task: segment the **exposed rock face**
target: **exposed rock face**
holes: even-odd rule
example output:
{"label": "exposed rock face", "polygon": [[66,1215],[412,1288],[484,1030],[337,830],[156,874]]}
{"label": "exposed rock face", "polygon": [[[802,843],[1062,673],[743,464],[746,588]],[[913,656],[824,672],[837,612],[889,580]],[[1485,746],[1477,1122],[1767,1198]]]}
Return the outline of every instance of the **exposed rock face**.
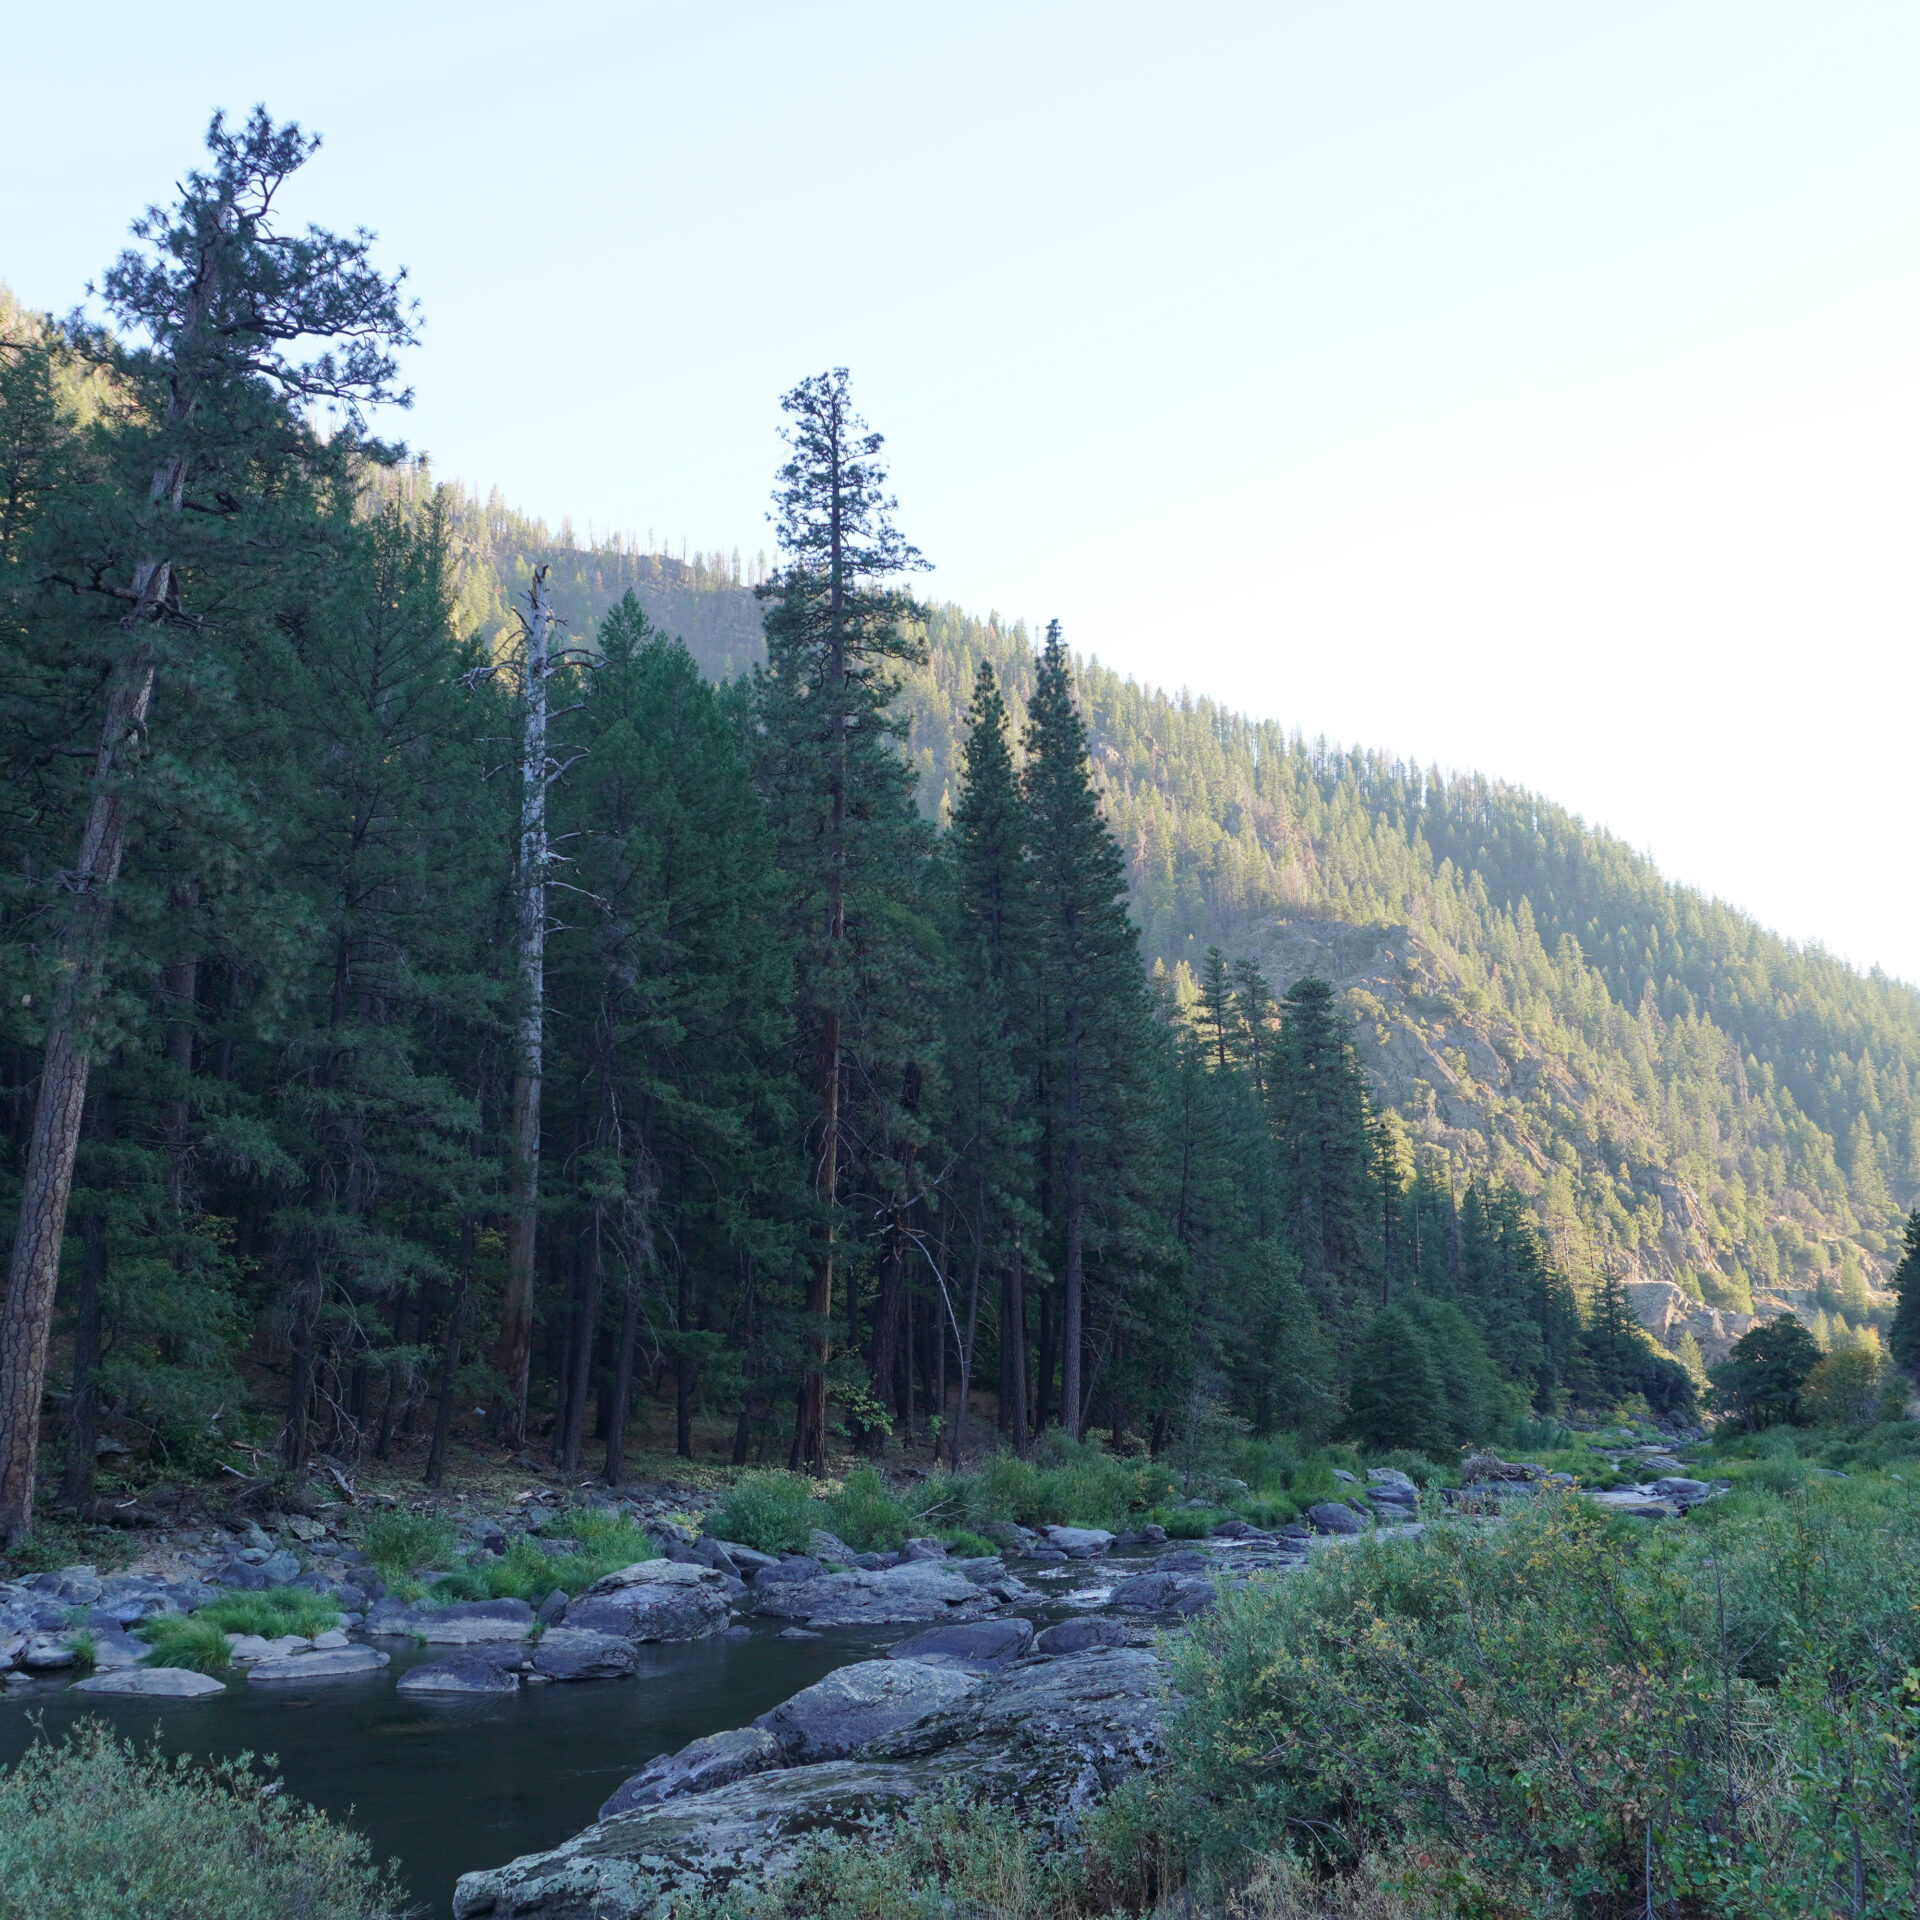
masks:
{"label": "exposed rock face", "polygon": [[461,1603],[421,1612],[417,1629],[429,1645],[476,1645],[523,1641],[532,1630],[537,1616],[525,1601],[507,1600]]}
{"label": "exposed rock face", "polygon": [[187,1669],[161,1667],[119,1669],[77,1682],[72,1691],[90,1694],[172,1699],[191,1699],[223,1693],[226,1689],[219,1679]]}
{"label": "exposed rock face", "polygon": [[467,1657],[415,1667],[403,1676],[395,1688],[398,1694],[412,1696],[467,1696],[509,1694],[519,1692],[520,1679],[516,1669],[483,1659]]}
{"label": "exposed rock face", "polygon": [[1306,1517],[1316,1531],[1324,1534],[1355,1535],[1363,1531],[1363,1524],[1359,1516],[1349,1508],[1337,1502],[1326,1502],[1310,1507]]}
{"label": "exposed rock face", "polygon": [[571,1626],[548,1629],[532,1652],[530,1663],[531,1671],[557,1681],[577,1681],[621,1678],[633,1672],[638,1658],[635,1643],[627,1637]]}
{"label": "exposed rock face", "polygon": [[978,1677],[959,1668],[880,1659],[842,1667],[762,1716],[753,1724],[771,1734],[787,1764],[794,1765],[844,1758],[881,1738],[895,1736],[972,1698],[981,1686]]}
{"label": "exposed rock face", "polygon": [[1113,1590],[1109,1604],[1122,1611],[1140,1613],[1171,1613],[1186,1616],[1211,1607],[1217,1598],[1213,1581],[1203,1574],[1177,1571],[1153,1571],[1118,1583]]}
{"label": "exposed rock face", "polygon": [[603,1823],[616,1815],[692,1793],[705,1793],[782,1765],[781,1750],[773,1735],[761,1726],[724,1731],[692,1742],[677,1752],[659,1756],[621,1786],[601,1808],[598,1817]]}
{"label": "exposed rock face", "polygon": [[299,1683],[319,1679],[364,1675],[386,1667],[390,1661],[388,1653],[364,1646],[351,1646],[343,1649],[319,1650],[259,1662],[249,1671],[249,1684]]}
{"label": "exposed rock face", "polygon": [[686,1642],[724,1632],[729,1622],[728,1575],[702,1565],[662,1560],[641,1563],[605,1576],[568,1607],[563,1617],[565,1627],[615,1635],[633,1642]]}
{"label": "exposed rock face", "polygon": [[993,1605],[993,1594],[943,1562],[915,1561],[874,1571],[860,1570],[802,1580],[771,1581],[770,1571],[761,1573],[755,1582],[755,1613],[800,1622],[811,1628],[910,1623],[973,1617]]}
{"label": "exposed rock face", "polygon": [[[921,1796],[955,1786],[1059,1832],[1130,1773],[1163,1758],[1161,1664],[1146,1650],[1103,1648],[1054,1659],[1027,1659],[984,1681],[950,1668],[919,1667],[909,1697],[883,1691],[862,1669],[887,1668],[897,1678],[915,1667],[907,1661],[859,1663],[764,1716],[761,1728],[706,1740],[653,1763],[610,1800],[602,1822],[555,1850],[461,1877],[454,1900],[457,1920],[648,1920],[678,1895],[713,1890],[790,1866],[814,1834],[855,1832],[884,1824]],[[842,1758],[777,1767],[751,1733],[777,1739],[769,1723],[823,1729],[829,1745],[851,1732],[860,1714],[890,1725]],[[918,1701],[928,1708],[917,1718],[899,1719],[899,1708]],[[723,1773],[732,1783],[701,1790],[697,1783]],[[845,1700],[826,1692],[839,1680]]]}
{"label": "exposed rock face", "polygon": [[1028,1653],[1035,1644],[1034,1626],[1024,1618],[1014,1617],[960,1624],[936,1626],[896,1644],[884,1656],[891,1660],[950,1666],[974,1673],[990,1672]]}

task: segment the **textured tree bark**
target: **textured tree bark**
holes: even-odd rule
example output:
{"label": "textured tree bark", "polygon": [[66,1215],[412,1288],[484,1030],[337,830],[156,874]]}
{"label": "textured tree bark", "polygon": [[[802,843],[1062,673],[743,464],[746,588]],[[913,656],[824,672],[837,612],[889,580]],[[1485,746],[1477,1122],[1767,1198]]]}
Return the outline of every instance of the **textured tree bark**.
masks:
{"label": "textured tree bark", "polygon": [[604,1478],[608,1486],[618,1486],[623,1473],[625,1431],[630,1409],[639,1321],[640,1295],[639,1278],[629,1265],[624,1293],[621,1325],[607,1426],[607,1438]]}
{"label": "textured tree bark", "polygon": [[533,570],[525,632],[524,722],[521,761],[521,821],[517,869],[516,930],[522,1002],[518,1024],[512,1115],[512,1207],[507,1228],[507,1271],[497,1363],[509,1396],[501,1412],[502,1439],[511,1447],[525,1443],[537,1258],[544,1011],[545,882],[549,856],[546,805],[550,776],[547,751],[547,689],[551,611],[546,589],[547,567]]}
{"label": "textured tree bark", "polygon": [[1007,1322],[1002,1331],[1003,1342],[1010,1341],[1009,1386],[1011,1405],[1011,1438],[1016,1457],[1025,1458],[1028,1448],[1027,1336],[1023,1246],[1016,1237],[1011,1251],[1007,1287]]}
{"label": "textured tree bark", "polygon": [[[101,1289],[106,1266],[107,1224],[104,1206],[97,1205],[88,1212],[82,1224],[82,1251],[74,1331],[72,1389],[67,1426],[67,1447],[60,1498],[70,1508],[83,1508],[93,1499],[98,1435],[99,1392],[96,1376],[102,1355]],[[111,1138],[110,1120],[103,1112],[92,1122],[100,1137]]]}

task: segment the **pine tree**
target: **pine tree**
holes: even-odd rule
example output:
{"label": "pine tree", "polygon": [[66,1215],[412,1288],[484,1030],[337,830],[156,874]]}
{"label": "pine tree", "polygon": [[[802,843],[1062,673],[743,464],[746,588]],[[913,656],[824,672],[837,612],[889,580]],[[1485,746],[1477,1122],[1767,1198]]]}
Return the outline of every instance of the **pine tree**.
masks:
{"label": "pine tree", "polygon": [[1377,1313],[1367,1324],[1353,1350],[1345,1429],[1367,1446],[1382,1449],[1402,1447],[1438,1455],[1447,1446],[1448,1420],[1443,1384],[1436,1375],[1419,1328],[1401,1307],[1390,1307]]}
{"label": "pine tree", "polygon": [[960,1391],[950,1435],[950,1458],[957,1471],[962,1452],[980,1322],[982,1278],[990,1264],[999,1271],[1000,1397],[1015,1453],[1025,1454],[1027,1442],[1024,1246],[1033,1229],[1029,1148],[1036,1132],[1031,1114],[1030,1039],[1019,1018],[1029,1004],[1033,909],[1026,860],[1028,822],[1013,764],[1007,712],[991,664],[980,662],[969,709],[961,796],[954,810],[951,837],[954,907],[955,989],[950,999],[947,1054],[958,1193],[965,1195],[968,1275],[960,1359]]}
{"label": "pine tree", "polygon": [[[297,240],[272,232],[272,205],[278,190],[316,145],[295,126],[276,128],[261,109],[236,133],[216,115],[207,135],[212,170],[189,172],[173,214],[149,213],[134,228],[150,252],[123,254],[102,283],[108,310],[148,346],[124,350],[104,336],[88,343],[150,399],[146,498],[127,515],[128,582],[111,596],[120,613],[95,644],[108,670],[78,853],[61,881],[54,991],[45,1029],[41,1076],[0,1333],[0,1539],[19,1540],[32,1526],[41,1395],[67,1208],[109,949],[112,905],[127,838],[126,784],[153,747],[148,713],[161,675],[191,674],[199,617],[182,596],[209,559],[233,560],[265,530],[241,505],[263,506],[256,461],[270,445],[283,468],[336,466],[348,451],[364,404],[394,397],[392,349],[412,339],[393,281],[368,265],[368,235],[340,238],[313,229]],[[345,409],[348,433],[326,448],[301,425],[302,408],[329,397]],[[339,342],[302,363],[287,351],[300,338]],[[187,508],[215,504],[205,526]]]}
{"label": "pine tree", "polygon": [[1036,922],[1036,988],[1046,1004],[1051,1145],[1062,1293],[1061,1424],[1078,1439],[1085,1419],[1086,1277],[1091,1161],[1103,1142],[1116,1144],[1139,1061],[1145,1014],[1137,935],[1127,916],[1124,859],[1102,815],[1090,765],[1085,729],[1074,701],[1070,662],[1057,621],[1050,623],[1029,713],[1025,777]]}
{"label": "pine tree", "polygon": [[1889,1351],[1893,1359],[1912,1376],[1920,1375],[1920,1207],[1910,1213],[1906,1222],[1902,1255],[1889,1282],[1897,1297],[1897,1303],[1889,1334]]}
{"label": "pine tree", "polygon": [[895,983],[885,979],[895,947],[888,905],[923,852],[911,804],[911,774],[893,752],[892,672],[922,654],[905,624],[917,609],[889,580],[924,563],[893,525],[879,437],[853,411],[845,368],[806,379],[783,399],[791,460],[780,470],[774,515],[785,564],[764,588],[768,661],[760,686],[761,776],[790,892],[788,915],[796,962],[798,1039],[811,1092],[806,1133],[817,1205],[814,1250],[805,1302],[810,1352],[801,1383],[791,1460],[815,1474],[826,1472],[826,1410],[847,1125],[843,1102],[853,1028],[866,1019],[885,1024],[873,994],[888,995]]}

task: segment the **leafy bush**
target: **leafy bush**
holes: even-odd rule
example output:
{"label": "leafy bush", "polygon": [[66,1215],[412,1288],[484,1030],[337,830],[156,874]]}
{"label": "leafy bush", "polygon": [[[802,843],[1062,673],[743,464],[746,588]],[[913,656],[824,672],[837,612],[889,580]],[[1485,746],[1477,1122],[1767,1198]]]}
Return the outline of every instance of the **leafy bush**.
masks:
{"label": "leafy bush", "polygon": [[1876,1348],[1845,1347],[1822,1358],[1813,1368],[1800,1395],[1802,1416],[1813,1424],[1852,1427],[1872,1422],[1881,1399],[1887,1363]]}
{"label": "leafy bush", "polygon": [[226,1635],[227,1630],[204,1616],[161,1615],[147,1620],[136,1631],[154,1650],[144,1663],[149,1665],[185,1668],[215,1676],[228,1670],[230,1653]]}
{"label": "leafy bush", "polygon": [[948,1529],[936,1535],[953,1556],[964,1558],[980,1558],[997,1555],[999,1550],[990,1540],[964,1529]]}
{"label": "leafy bush", "polygon": [[340,1614],[332,1601],[306,1588],[282,1586],[255,1592],[232,1592],[195,1611],[194,1620],[212,1623],[223,1632],[254,1634],[271,1639],[291,1634],[310,1637],[337,1626]]}
{"label": "leafy bush", "polygon": [[1150,1517],[1164,1529],[1170,1539],[1178,1540],[1198,1539],[1207,1536],[1212,1526],[1221,1515],[1212,1509],[1180,1506],[1154,1509]]}
{"label": "leafy bush", "polygon": [[448,1601],[517,1598],[536,1605],[558,1588],[573,1597],[604,1576],[626,1566],[660,1557],[660,1548],[630,1515],[599,1509],[570,1509],[546,1522],[544,1530],[577,1543],[573,1551],[559,1552],[532,1534],[513,1539],[505,1555],[476,1558],[433,1586],[434,1599]]}
{"label": "leafy bush", "polygon": [[1285,1494],[1259,1494],[1246,1497],[1234,1503],[1234,1511],[1254,1525],[1268,1530],[1283,1526],[1297,1519],[1303,1509],[1292,1496]]}
{"label": "leafy bush", "polygon": [[1822,1912],[1895,1913],[1911,1898],[1912,1757],[1920,1725],[1920,1504],[1896,1483],[1816,1482],[1791,1501],[1739,1494],[1701,1509],[1685,1526],[1644,1527],[1549,1490],[1494,1529],[1439,1525],[1420,1542],[1380,1541],[1229,1595],[1172,1648],[1174,1690],[1185,1702],[1163,1774],[1125,1789],[1092,1823],[1096,1845],[1124,1850],[1147,1835],[1203,1887],[1230,1884],[1303,1833],[1323,1860],[1351,1865],[1375,1856],[1472,1861],[1477,1892],[1429,1873],[1425,1912],[1562,1919],[1573,1910],[1617,1916],[1652,1910],[1779,1920]]}
{"label": "leafy bush", "polygon": [[457,1561],[457,1543],[451,1525],[438,1515],[414,1513],[399,1509],[389,1509],[370,1516],[360,1528],[359,1546],[385,1585],[396,1587],[408,1581],[420,1569],[451,1569]]}
{"label": "leafy bush", "polygon": [[1148,1511],[1169,1502],[1175,1488],[1168,1468],[1150,1459],[1120,1458],[1109,1454],[1095,1441],[1076,1442],[1051,1429],[1027,1461],[1005,1452],[993,1455],[976,1473],[939,1475],[929,1480],[926,1493],[929,1513],[977,1532],[1008,1521],[1027,1526],[1078,1524],[1118,1529],[1137,1523]]}
{"label": "leafy bush", "polygon": [[735,1541],[769,1554],[805,1551],[812,1529],[820,1523],[819,1508],[813,1497],[812,1483],[800,1476],[776,1469],[742,1474],[706,1523],[706,1532],[714,1538]]}
{"label": "leafy bush", "polygon": [[915,1532],[921,1518],[888,1491],[878,1472],[869,1466],[848,1471],[841,1491],[824,1501],[825,1516],[820,1522],[858,1552],[880,1552],[897,1550],[904,1540]]}
{"label": "leafy bush", "polygon": [[373,1865],[365,1841],[319,1812],[272,1793],[248,1756],[206,1767],[117,1741],[104,1725],[89,1720],[70,1730],[58,1746],[39,1739],[0,1779],[0,1920],[350,1920],[400,1920],[405,1908],[401,1887]]}

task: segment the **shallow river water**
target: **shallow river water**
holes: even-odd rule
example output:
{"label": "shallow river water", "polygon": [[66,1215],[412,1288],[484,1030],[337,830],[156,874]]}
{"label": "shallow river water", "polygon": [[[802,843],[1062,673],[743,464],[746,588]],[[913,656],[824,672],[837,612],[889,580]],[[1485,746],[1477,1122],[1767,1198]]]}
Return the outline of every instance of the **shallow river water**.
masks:
{"label": "shallow river water", "polygon": [[74,1694],[54,1684],[34,1686],[0,1700],[0,1763],[12,1763],[33,1739],[32,1713],[53,1738],[83,1713],[104,1718],[144,1743],[158,1726],[165,1750],[228,1757],[245,1750],[273,1756],[290,1792],[350,1821],[367,1836],[378,1859],[398,1859],[414,1901],[438,1920],[448,1916],[458,1874],[552,1847],[590,1823],[613,1788],[652,1757],[713,1731],[740,1726],[840,1665],[870,1656],[918,1628],[829,1633],[817,1640],[787,1641],[757,1626],[750,1637],[641,1648],[640,1670],[629,1680],[539,1686],[468,1702],[401,1699],[394,1683],[411,1666],[434,1656],[389,1640],[390,1666],[378,1674],[288,1687],[230,1682],[224,1694],[190,1702],[157,1702]]}

